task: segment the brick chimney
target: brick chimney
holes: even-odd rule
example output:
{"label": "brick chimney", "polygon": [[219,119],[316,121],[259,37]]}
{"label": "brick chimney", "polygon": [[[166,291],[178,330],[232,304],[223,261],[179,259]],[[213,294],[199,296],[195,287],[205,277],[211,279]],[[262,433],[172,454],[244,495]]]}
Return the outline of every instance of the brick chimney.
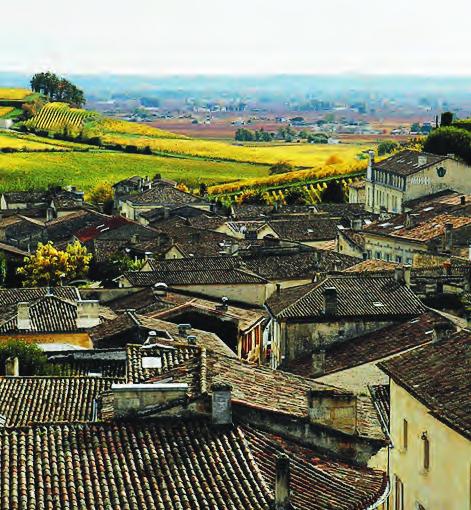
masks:
{"label": "brick chimney", "polygon": [[30,308],[28,302],[19,302],[17,305],[17,327],[19,331],[26,330],[31,330]]}
{"label": "brick chimney", "polygon": [[325,370],[325,349],[320,348],[313,351],[311,357],[312,355],[311,362],[311,376],[319,376],[323,374]]}
{"label": "brick chimney", "polygon": [[77,314],[76,325],[78,329],[87,329],[96,326],[100,323],[99,314],[99,302],[95,300],[82,300],[77,302]]}
{"label": "brick chimney", "polygon": [[418,155],[418,167],[423,166],[427,164],[427,156],[425,155]]}
{"label": "brick chimney", "polygon": [[291,508],[290,501],[290,459],[288,455],[281,453],[276,460],[275,494],[275,510],[288,510]]}
{"label": "brick chimney", "polygon": [[15,377],[19,376],[19,358],[17,357],[10,357],[6,359],[5,364],[5,376],[10,377]]}
{"label": "brick chimney", "polygon": [[324,297],[324,310],[326,315],[336,315],[338,306],[338,298],[337,291],[335,287],[331,286],[325,288],[323,293]]}
{"label": "brick chimney", "polygon": [[357,430],[357,397],[352,393],[348,393],[342,394],[338,393],[334,393],[330,390],[320,390],[312,389],[307,391],[308,411],[309,419],[311,423],[321,425],[344,432],[348,434],[356,434]]}
{"label": "brick chimney", "polygon": [[212,421],[213,425],[232,425],[232,410],[231,399],[232,387],[230,384],[222,383],[216,383],[211,386],[212,397],[211,402]]}

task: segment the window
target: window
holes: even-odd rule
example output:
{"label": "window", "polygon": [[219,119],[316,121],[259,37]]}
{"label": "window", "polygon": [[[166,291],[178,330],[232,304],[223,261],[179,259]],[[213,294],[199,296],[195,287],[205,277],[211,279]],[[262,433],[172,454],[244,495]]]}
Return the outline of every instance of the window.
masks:
{"label": "window", "polygon": [[381,259],[381,253],[380,251],[376,251],[375,254],[375,258],[377,259]]}
{"label": "window", "polygon": [[396,256],[396,262],[398,263],[402,263],[402,257],[400,256]]}
{"label": "window", "polygon": [[404,451],[406,451],[408,446],[408,423],[406,419],[403,419],[402,441],[402,447]]}
{"label": "window", "polygon": [[395,479],[395,503],[394,510],[404,510],[404,488],[403,484],[400,479],[396,476]]}
{"label": "window", "polygon": [[421,437],[423,444],[423,469],[424,471],[428,471],[430,466],[430,443],[428,437],[427,432],[423,432],[421,436]]}

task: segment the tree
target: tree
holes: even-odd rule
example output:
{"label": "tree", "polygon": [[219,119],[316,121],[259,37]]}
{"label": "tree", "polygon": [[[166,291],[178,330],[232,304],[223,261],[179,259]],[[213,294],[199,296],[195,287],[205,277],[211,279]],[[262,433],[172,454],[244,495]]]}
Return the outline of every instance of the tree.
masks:
{"label": "tree", "polygon": [[235,140],[240,141],[255,141],[256,137],[254,132],[248,129],[244,128],[238,128],[235,134]]}
{"label": "tree", "polygon": [[322,202],[327,203],[343,203],[345,200],[344,190],[342,184],[335,180],[331,180],[327,185],[327,186],[322,193]]}
{"label": "tree", "polygon": [[15,357],[19,358],[19,365],[20,375],[25,376],[52,375],[60,373],[60,368],[49,363],[46,355],[36,344],[28,343],[24,340],[10,339],[6,343],[0,344],[0,375],[4,375],[5,363],[8,358]]}
{"label": "tree", "polygon": [[204,183],[200,183],[199,188],[199,195],[201,196],[205,196],[207,193],[207,185]]}
{"label": "tree", "polygon": [[399,145],[399,144],[393,141],[389,140],[385,140],[378,145],[378,156],[389,154],[398,149]]}
{"label": "tree", "polygon": [[39,243],[36,251],[32,256],[25,257],[23,266],[18,269],[17,273],[24,278],[23,283],[24,286],[55,286],[78,279],[85,277],[88,274],[89,266],[92,256],[88,252],[86,248],[77,241],[75,243],[67,245],[66,251],[56,249],[51,241],[46,244]]}
{"label": "tree", "polygon": [[269,174],[272,175],[285,173],[293,171],[293,167],[289,162],[285,161],[279,161],[269,169]]}
{"label": "tree", "polygon": [[440,127],[430,133],[424,143],[423,148],[424,151],[440,155],[455,154],[464,160],[467,164],[471,164],[471,133],[463,129],[452,127]]}
{"label": "tree", "polygon": [[69,81],[50,72],[45,73],[38,73],[33,76],[30,81],[31,87],[34,92],[41,93],[47,98],[52,101],[66,102],[77,107],[82,107],[85,102],[84,92]]}
{"label": "tree", "polygon": [[111,184],[107,182],[101,182],[96,184],[94,188],[88,193],[86,199],[95,205],[103,205],[103,210],[111,212],[113,205],[113,190]]}
{"label": "tree", "polygon": [[181,182],[177,184],[176,188],[181,191],[186,193],[190,193],[190,190],[186,184]]}
{"label": "tree", "polygon": [[453,116],[454,116],[452,112],[447,111],[442,113],[441,114],[440,126],[443,127],[451,126],[453,122]]}

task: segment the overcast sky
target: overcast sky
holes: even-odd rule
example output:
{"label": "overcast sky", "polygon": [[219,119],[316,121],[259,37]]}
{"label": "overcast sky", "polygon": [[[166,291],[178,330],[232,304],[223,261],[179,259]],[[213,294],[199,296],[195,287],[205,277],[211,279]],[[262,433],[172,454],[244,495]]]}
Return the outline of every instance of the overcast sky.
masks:
{"label": "overcast sky", "polygon": [[469,22],[471,11],[471,0],[314,0],[79,0],[75,2],[64,0],[19,0],[1,2],[0,70],[33,71],[49,69],[61,73],[97,73],[104,72],[154,74],[232,73],[236,74],[271,73],[331,73],[354,72],[362,73],[439,74],[471,75],[471,60]]}

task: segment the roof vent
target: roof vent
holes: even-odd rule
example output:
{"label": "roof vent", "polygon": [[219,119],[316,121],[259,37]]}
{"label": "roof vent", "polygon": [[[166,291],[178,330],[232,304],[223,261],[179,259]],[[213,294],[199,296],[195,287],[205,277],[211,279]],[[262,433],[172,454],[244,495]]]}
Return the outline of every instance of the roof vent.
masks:
{"label": "roof vent", "polygon": [[188,335],[187,337],[187,341],[189,345],[196,345],[197,341],[197,337],[194,335]]}

